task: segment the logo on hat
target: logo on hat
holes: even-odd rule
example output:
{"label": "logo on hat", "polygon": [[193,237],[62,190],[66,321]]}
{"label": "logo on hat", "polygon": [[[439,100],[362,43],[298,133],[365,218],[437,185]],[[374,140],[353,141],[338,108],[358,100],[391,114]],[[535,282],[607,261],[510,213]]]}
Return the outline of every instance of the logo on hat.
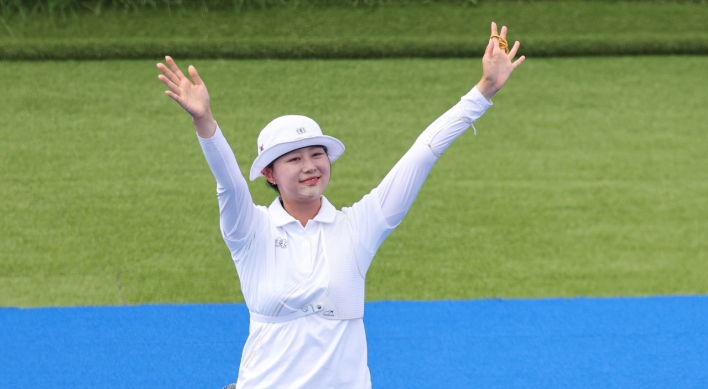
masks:
{"label": "logo on hat", "polygon": [[259,151],[262,152],[264,150],[264,146],[262,143],[259,147]]}
{"label": "logo on hat", "polygon": [[306,133],[306,129],[304,127],[300,127],[296,129],[297,134],[302,134]]}

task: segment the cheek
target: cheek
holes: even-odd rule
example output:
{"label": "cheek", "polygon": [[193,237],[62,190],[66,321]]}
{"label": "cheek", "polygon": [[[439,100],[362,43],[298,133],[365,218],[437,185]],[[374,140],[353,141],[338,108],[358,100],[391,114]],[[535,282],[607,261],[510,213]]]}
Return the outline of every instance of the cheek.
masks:
{"label": "cheek", "polygon": [[323,178],[328,182],[331,176],[331,167],[329,163],[322,165],[320,169],[320,170],[323,174]]}
{"label": "cheek", "polygon": [[290,171],[290,166],[287,164],[279,164],[276,162],[273,169],[272,174],[274,179],[282,184],[284,184],[288,181],[288,177],[291,177],[292,175]]}

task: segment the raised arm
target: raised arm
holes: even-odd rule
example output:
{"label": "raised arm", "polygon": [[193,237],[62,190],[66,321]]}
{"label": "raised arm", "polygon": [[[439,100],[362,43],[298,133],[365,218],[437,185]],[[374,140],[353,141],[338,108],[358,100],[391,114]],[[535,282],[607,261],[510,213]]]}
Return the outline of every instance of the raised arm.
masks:
{"label": "raised arm", "polygon": [[484,74],[478,84],[453,107],[434,122],[421,134],[411,148],[385,177],[377,189],[383,213],[390,227],[398,225],[410,208],[422,185],[437,159],[449,146],[460,135],[491,106],[491,97],[502,88],[512,73],[524,60],[524,55],[515,61],[512,61],[520,45],[518,40],[508,54],[500,45],[500,37],[505,41],[507,28],[502,26],[501,33],[497,36],[497,25],[492,21],[491,36],[482,61]]}
{"label": "raised arm", "polygon": [[209,95],[206,87],[193,65],[187,69],[194,82],[190,81],[180,70],[172,58],[167,55],[166,62],[169,68],[160,62],[156,65],[162,73],[157,77],[170,89],[164,93],[179,104],[192,117],[200,143],[208,163],[217,181],[217,195],[219,203],[221,228],[223,237],[228,241],[239,241],[246,237],[253,222],[255,210],[247,184],[238,167],[234,154],[220,130],[211,113]]}

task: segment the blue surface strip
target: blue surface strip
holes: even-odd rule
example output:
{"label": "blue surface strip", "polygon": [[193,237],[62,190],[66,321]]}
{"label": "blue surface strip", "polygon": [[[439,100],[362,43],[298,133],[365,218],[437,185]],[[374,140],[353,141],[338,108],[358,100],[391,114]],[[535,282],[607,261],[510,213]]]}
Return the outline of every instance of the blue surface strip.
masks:
{"label": "blue surface strip", "polygon": [[[367,302],[365,319],[369,348],[369,362],[374,388],[708,388],[708,296],[679,296],[675,297],[446,301],[424,302]],[[0,308],[0,388],[220,388],[236,379],[242,348],[248,333],[248,311],[243,304],[225,305],[153,305],[122,307],[41,308],[37,309]]]}

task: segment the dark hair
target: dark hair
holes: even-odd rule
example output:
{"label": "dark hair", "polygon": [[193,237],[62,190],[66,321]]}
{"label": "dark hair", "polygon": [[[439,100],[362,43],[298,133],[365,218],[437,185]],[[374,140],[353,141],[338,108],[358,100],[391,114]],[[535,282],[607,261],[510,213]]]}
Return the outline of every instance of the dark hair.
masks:
{"label": "dark hair", "polygon": [[[278,193],[279,195],[280,193],[277,184],[271,183],[267,178],[266,181],[266,186],[272,189]],[[273,170],[274,163],[285,154],[283,154],[274,160],[263,169],[268,169]],[[328,150],[326,146],[320,145],[315,145],[311,146],[306,146],[301,148],[310,147],[322,147],[324,150],[325,154],[329,155],[328,154]],[[289,152],[291,152],[299,149],[296,149]]]}

